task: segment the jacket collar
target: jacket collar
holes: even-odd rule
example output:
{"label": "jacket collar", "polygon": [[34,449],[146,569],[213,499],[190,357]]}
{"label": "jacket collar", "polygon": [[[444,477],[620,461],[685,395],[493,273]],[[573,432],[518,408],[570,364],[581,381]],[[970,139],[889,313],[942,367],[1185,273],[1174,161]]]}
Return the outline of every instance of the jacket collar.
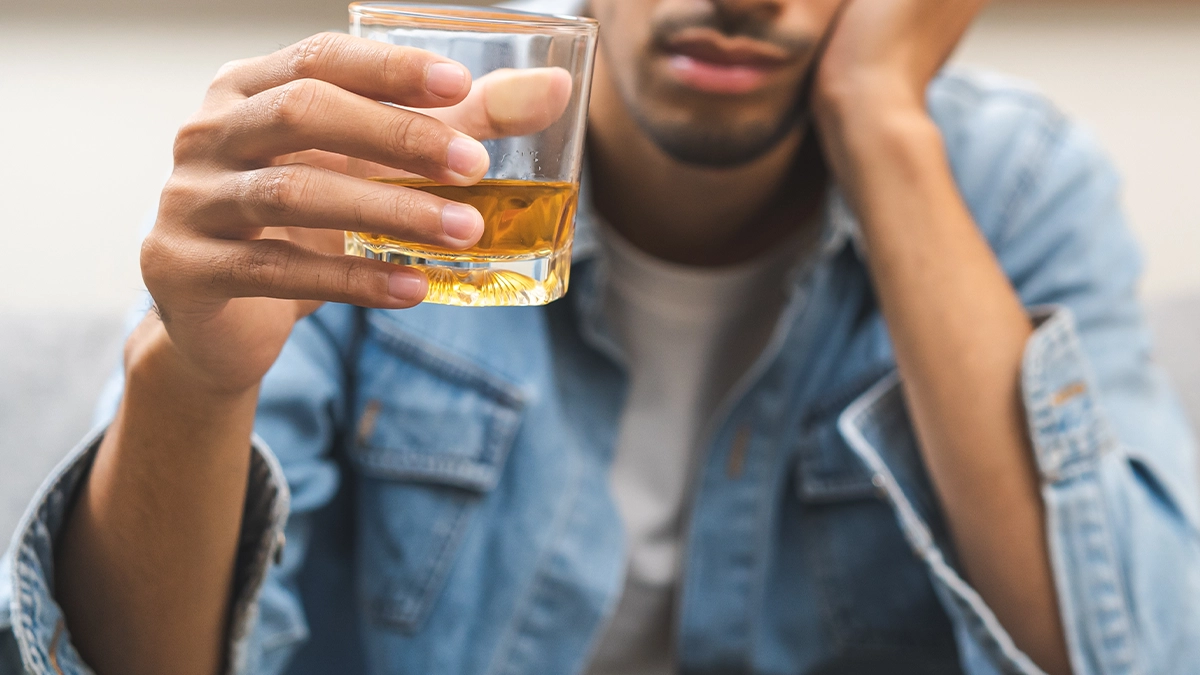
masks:
{"label": "jacket collar", "polygon": [[[585,159],[582,174],[572,250],[572,277],[570,297],[578,311],[577,318],[584,340],[616,363],[625,365],[625,355],[603,312],[608,272],[604,249],[599,238],[603,220],[592,201],[591,176]],[[818,268],[831,262],[849,245],[861,259],[865,252],[858,222],[840,190],[831,183],[820,213],[822,232],[816,252],[795,259],[786,277],[788,301],[783,316],[790,316],[789,306],[806,301],[804,287],[812,278]]]}

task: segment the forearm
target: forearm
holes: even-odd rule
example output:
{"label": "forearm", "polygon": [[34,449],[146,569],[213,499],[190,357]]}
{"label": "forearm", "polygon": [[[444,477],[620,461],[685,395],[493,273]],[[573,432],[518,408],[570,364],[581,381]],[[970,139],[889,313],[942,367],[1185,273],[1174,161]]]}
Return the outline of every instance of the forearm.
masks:
{"label": "forearm", "polygon": [[234,565],[249,469],[250,441],[258,390],[212,396],[196,385],[174,353],[161,324],[151,316],[134,333],[127,349],[127,383],[121,406],[98,451],[91,472],[71,512],[56,554],[57,593],[75,644],[83,657],[98,673],[217,673],[221,664]]}
{"label": "forearm", "polygon": [[1066,673],[1069,669],[1045,535],[1045,521],[1020,392],[1020,376],[1024,347],[1034,328],[1021,303],[967,209],[955,185],[938,130],[921,109],[900,107],[886,114],[863,112],[888,109],[872,100],[825,127],[838,130],[825,139],[828,154],[862,225],[871,275],[892,339],[908,405],[926,462],[966,575],[1020,647],[1048,673]]}

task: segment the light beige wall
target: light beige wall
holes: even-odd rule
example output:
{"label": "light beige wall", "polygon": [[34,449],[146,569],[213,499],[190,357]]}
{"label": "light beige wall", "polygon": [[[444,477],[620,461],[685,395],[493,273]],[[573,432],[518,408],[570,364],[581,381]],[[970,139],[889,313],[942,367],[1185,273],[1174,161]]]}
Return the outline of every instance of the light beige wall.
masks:
{"label": "light beige wall", "polygon": [[1187,2],[1065,3],[1041,1],[994,5],[959,53],[960,61],[995,67],[1034,80],[1059,106],[1094,130],[1125,176],[1125,198],[1132,225],[1144,247],[1148,269],[1143,291],[1150,296],[1200,293],[1200,4]]}
{"label": "light beige wall", "polygon": [[[197,106],[212,72],[227,59],[266,52],[321,29],[342,27],[345,20],[341,2],[299,0],[286,4],[261,0],[131,5],[127,0],[97,0],[85,14],[72,10],[83,3],[0,0],[0,143],[0,309],[39,306],[107,311],[124,306],[139,284],[136,260],[139,223],[152,208],[170,164],[170,145],[175,129]],[[1200,6],[1144,2],[1097,7],[1089,3],[998,5],[978,24],[960,56],[965,61],[997,67],[1035,80],[1069,111],[1094,127],[1127,177],[1129,211],[1149,258],[1146,291],[1153,296],[1200,289],[1200,38]]]}

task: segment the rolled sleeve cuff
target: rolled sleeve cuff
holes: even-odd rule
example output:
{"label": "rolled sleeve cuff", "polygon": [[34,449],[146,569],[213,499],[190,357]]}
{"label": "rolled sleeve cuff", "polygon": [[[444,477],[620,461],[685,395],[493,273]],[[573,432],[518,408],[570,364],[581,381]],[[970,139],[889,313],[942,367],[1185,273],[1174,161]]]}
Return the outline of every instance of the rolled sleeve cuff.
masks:
{"label": "rolled sleeve cuff", "polygon": [[1042,484],[1041,492],[1046,514],[1048,545],[1061,614],[1073,666],[1080,673],[1123,673],[1136,671],[1136,622],[1125,590],[1128,586],[1119,537],[1106,498],[1102,463],[1105,457],[1120,451],[1120,442],[1102,406],[1096,377],[1080,340],[1071,311],[1060,307],[1039,307],[1032,312],[1038,327],[1027,345],[1023,362],[1022,383],[1025,408],[1034,456]]}
{"label": "rolled sleeve cuff", "polygon": [[1043,305],[1030,311],[1037,327],[1026,346],[1022,370],[1022,385],[1027,419],[1037,466],[1044,483],[1058,483],[1094,470],[1097,458],[1115,446],[1115,436],[1097,402],[1095,379],[1077,333],[1073,316],[1068,309]]}
{"label": "rolled sleeve cuff", "polygon": [[[8,583],[11,593],[9,609],[11,628],[25,671],[37,675],[71,675],[92,673],[73,646],[54,592],[54,547],[75,497],[88,474],[107,427],[92,431],[55,469],[39,489],[14,534],[7,556],[11,565]],[[283,531],[290,503],[287,485],[278,462],[262,440],[254,436],[243,523],[237,553],[226,672],[240,672],[247,655],[250,634],[257,620],[257,599],[269,569],[284,544]]]}

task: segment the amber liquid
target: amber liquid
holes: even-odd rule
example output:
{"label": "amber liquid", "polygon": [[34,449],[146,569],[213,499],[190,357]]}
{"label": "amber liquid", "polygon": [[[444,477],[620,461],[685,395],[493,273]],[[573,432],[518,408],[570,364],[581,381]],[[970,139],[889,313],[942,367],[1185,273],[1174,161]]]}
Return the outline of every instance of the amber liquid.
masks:
{"label": "amber liquid", "polygon": [[382,235],[367,233],[347,233],[347,253],[415,266],[425,271],[431,280],[427,302],[470,306],[525,305],[544,304],[561,296],[566,290],[572,229],[578,196],[578,184],[563,182],[543,182],[488,179],[467,187],[439,185],[425,179],[403,178],[380,178],[379,182],[418,189],[447,199],[472,205],[482,214],[485,222],[484,233],[477,245],[464,251],[408,242]]}

